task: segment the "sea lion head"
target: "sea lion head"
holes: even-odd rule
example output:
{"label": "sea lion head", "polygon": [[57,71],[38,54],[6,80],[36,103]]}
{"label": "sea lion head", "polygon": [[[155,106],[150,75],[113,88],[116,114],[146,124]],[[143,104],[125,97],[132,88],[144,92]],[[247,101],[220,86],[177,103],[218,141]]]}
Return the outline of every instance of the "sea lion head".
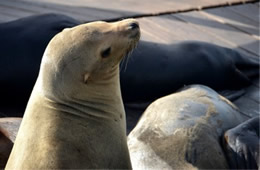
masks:
{"label": "sea lion head", "polygon": [[[114,81],[113,77],[118,78],[119,63],[123,57],[135,47],[140,37],[140,29],[137,21],[133,19],[127,19],[118,22],[110,23],[100,21],[84,24],[68,29],[63,30],[62,32],[58,34],[51,40],[46,49],[42,60],[40,73],[39,76],[41,84],[41,87],[46,95],[53,96],[74,96],[78,93],[84,91],[83,88],[89,87],[94,84],[109,84],[109,82]],[[99,85],[95,85],[96,88]]]}

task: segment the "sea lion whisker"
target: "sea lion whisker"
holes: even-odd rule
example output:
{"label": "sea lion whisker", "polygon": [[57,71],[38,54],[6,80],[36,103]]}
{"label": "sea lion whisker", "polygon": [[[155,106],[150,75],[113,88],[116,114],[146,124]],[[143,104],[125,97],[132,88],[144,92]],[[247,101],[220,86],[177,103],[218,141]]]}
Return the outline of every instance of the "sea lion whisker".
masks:
{"label": "sea lion whisker", "polygon": [[121,72],[125,64],[126,60],[126,55],[125,55],[122,60],[121,63],[120,72]]}
{"label": "sea lion whisker", "polygon": [[132,43],[127,51],[126,57],[124,58],[126,58],[126,62],[124,70],[124,72],[126,72],[127,66],[130,59],[135,48],[137,47],[138,43],[134,43],[133,45]]}
{"label": "sea lion whisker", "polygon": [[131,57],[129,52],[126,56],[126,63],[124,68],[124,72],[126,72],[128,61],[129,63],[129,58]]}

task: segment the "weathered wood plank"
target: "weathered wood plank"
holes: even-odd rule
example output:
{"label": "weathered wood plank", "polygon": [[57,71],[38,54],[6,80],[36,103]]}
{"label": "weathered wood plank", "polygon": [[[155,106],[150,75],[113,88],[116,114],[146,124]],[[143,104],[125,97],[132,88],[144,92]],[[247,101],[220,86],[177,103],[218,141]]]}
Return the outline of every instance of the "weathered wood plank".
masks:
{"label": "weathered wood plank", "polygon": [[28,12],[37,13],[53,13],[53,12],[67,15],[84,22],[96,20],[108,20],[118,18],[122,18],[134,16],[144,14],[155,14],[163,12],[172,11],[179,11],[193,9],[198,9],[211,6],[229,4],[247,1],[253,1],[251,0],[210,0],[212,1],[204,0],[199,0],[195,1],[191,0],[186,0],[180,1],[174,0],[146,0],[140,1],[130,0],[126,1],[122,0],[109,0],[111,1],[103,0],[96,1],[90,0],[76,0],[72,1],[62,0],[1,0],[0,4],[20,10],[24,10]]}
{"label": "weathered wood plank", "polygon": [[179,20],[172,15],[164,15],[166,16],[148,17],[150,18],[139,19],[139,21],[141,25],[142,30],[145,30],[145,32],[149,32],[153,37],[157,37],[156,40],[160,39],[160,42],[169,43],[169,44],[174,43],[179,41],[190,40],[204,41],[232,48],[233,47],[219,39],[217,39],[213,36],[193,26],[193,24],[183,21]]}
{"label": "weathered wood plank", "polygon": [[254,21],[259,23],[260,21],[259,6],[257,7],[256,5],[252,4],[247,4],[243,5],[239,5],[230,7],[231,10],[239,14],[240,15],[244,16],[253,20],[254,20]]}
{"label": "weathered wood plank", "polygon": [[[19,18],[29,16],[33,14],[36,14],[34,13],[22,10],[19,10],[11,7],[0,5],[0,13],[1,13],[11,16],[16,19],[17,18]],[[1,14],[0,16],[1,18]]]}
{"label": "weathered wood plank", "polygon": [[15,19],[17,18],[3,13],[0,11],[0,23],[11,21]]}
{"label": "weathered wood plank", "polygon": [[259,23],[248,18],[238,14],[229,9],[231,8],[230,7],[226,7],[222,8],[218,8],[206,10],[203,11],[208,14],[213,19],[224,24],[227,24],[232,26],[236,28],[252,35],[259,36]]}
{"label": "weathered wood plank", "polygon": [[[168,37],[172,37],[170,32],[167,30],[161,30],[162,28],[158,25],[151,21],[151,18],[143,18],[138,20],[140,24],[141,32],[141,39],[144,40],[153,42],[164,43],[169,43],[169,41],[174,40]],[[176,37],[175,41],[177,39]]]}
{"label": "weathered wood plank", "polygon": [[[57,13],[67,15],[79,20],[84,21],[91,21],[101,19],[94,14],[98,14],[100,15],[98,11],[93,10],[91,11],[87,9],[85,9],[83,10],[87,12],[85,13],[80,13],[76,12],[82,7],[74,7],[73,9],[68,7],[60,6],[61,7],[57,6],[53,5],[54,6],[44,5],[46,6],[41,6],[36,3],[32,3],[24,2],[9,0],[1,0],[0,2],[0,6],[11,9],[14,11],[23,11],[28,13],[32,15],[34,14],[53,13]],[[19,16],[22,17],[24,16]]]}
{"label": "weathered wood plank", "polygon": [[83,21],[98,20],[102,20],[118,18],[118,17],[130,15],[135,15],[135,13],[131,13],[122,11],[118,11],[117,9],[110,10],[99,8],[94,8],[83,5],[76,6],[74,5],[66,5],[66,3],[62,4],[54,3],[49,2],[49,3],[36,2],[32,1],[34,2],[25,2],[29,5],[33,7],[48,9],[60,13],[69,15],[73,15],[75,18],[79,19]]}
{"label": "weathered wood plank", "polygon": [[227,43],[227,41],[223,41],[223,40],[218,38],[213,34],[206,32],[199,27],[195,24],[182,21],[176,18],[175,19],[175,15],[165,15],[163,16],[149,17],[138,19],[138,20],[140,24],[142,35],[141,39],[143,40],[161,43],[170,44],[186,40],[192,40],[203,41],[230,48],[236,49],[236,50],[249,56],[258,56],[256,55],[252,55],[252,53],[248,53],[248,52],[240,48],[235,44],[231,43]]}
{"label": "weathered wood plank", "polygon": [[177,14],[175,16],[186,21],[187,22],[192,23],[202,30],[209,33],[210,34],[214,35],[215,37],[232,45],[247,51],[255,55],[259,55],[259,39],[244,33],[239,30],[236,29],[225,24],[220,23],[214,20],[207,15],[201,11],[197,12],[191,12],[187,13]]}
{"label": "weathered wood plank", "polygon": [[[117,17],[125,17],[134,14],[160,13],[161,12],[181,10],[194,9],[198,9],[198,8],[211,6],[229,4],[241,2],[247,2],[252,0],[200,0],[193,1],[195,0],[184,0],[180,1],[176,0],[141,0],[143,1],[130,0],[124,1],[126,0],[100,0],[96,1],[92,0],[75,0],[71,1],[63,0],[18,0],[22,2],[41,3],[44,7],[46,4],[50,4],[63,5],[68,7],[68,8],[77,6],[91,8],[102,10],[115,11],[120,11]],[[105,16],[108,17],[110,16]]]}

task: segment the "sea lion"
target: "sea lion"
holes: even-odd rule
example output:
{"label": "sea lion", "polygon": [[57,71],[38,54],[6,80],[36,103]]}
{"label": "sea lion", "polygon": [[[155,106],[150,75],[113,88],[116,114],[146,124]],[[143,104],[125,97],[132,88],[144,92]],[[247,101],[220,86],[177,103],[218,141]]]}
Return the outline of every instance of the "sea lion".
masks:
{"label": "sea lion", "polygon": [[224,90],[237,90],[250,85],[250,80],[259,76],[259,58],[254,57],[250,57],[240,53],[235,50],[204,42],[196,41],[186,41],[169,45],[144,41],[140,41],[138,46],[129,59],[126,66],[126,64],[122,64],[120,79],[123,99],[125,103],[151,102],[159,98],[172,93],[186,85],[195,84],[203,84],[217,91]]}
{"label": "sea lion", "polygon": [[126,125],[124,108],[121,95],[119,79],[119,63],[122,58],[135,47],[140,37],[140,30],[137,21],[133,19],[127,19],[116,23],[95,22],[74,27],[70,29],[66,29],[54,37],[47,46],[41,64],[39,75],[31,95],[13,148],[5,169],[94,169],[98,168],[113,169],[131,169],[129,154],[126,139]]}
{"label": "sea lion", "polygon": [[[1,50],[0,59],[0,92],[1,96],[0,101],[0,106],[1,110],[5,115],[10,117],[15,116],[22,117],[23,113],[38,75],[41,60],[45,49],[51,38],[65,28],[69,28],[80,24],[80,22],[70,17],[59,14],[43,14],[23,18],[13,21],[0,24],[0,52]],[[16,97],[9,97],[14,96]]]}
{"label": "sea lion", "polygon": [[122,95],[127,117],[128,132],[130,132],[135,125],[147,106],[157,99],[175,92],[180,88],[192,84],[203,84],[217,91],[218,93],[224,90],[230,93],[225,93],[225,97],[233,96],[236,91],[241,89],[253,84],[250,82],[259,76],[259,58],[258,58],[240,53],[235,50],[204,42],[196,41],[185,41],[169,45],[144,41],[140,41],[139,45],[129,58],[128,62],[122,62],[121,66],[120,79]]}
{"label": "sea lion", "polygon": [[221,96],[213,90],[203,85],[191,85],[193,86],[188,86],[179,92],[163,97],[157,100],[150,105],[143,114],[135,128],[131,132],[128,137],[128,143],[133,169],[228,169],[228,164],[220,144],[219,139],[227,129],[229,129],[248,119],[248,117],[239,112],[235,105],[225,98]]}
{"label": "sea lion", "polygon": [[22,119],[20,118],[1,118],[0,121],[0,169],[4,169],[13,146],[20,124]]}
{"label": "sea lion", "polygon": [[258,116],[253,118],[252,118],[225,132],[223,139],[224,142],[223,147],[224,145],[224,150],[226,153],[229,164],[231,169],[258,169],[260,162],[259,151],[260,147],[259,138],[259,126],[260,120],[259,122],[260,117]]}

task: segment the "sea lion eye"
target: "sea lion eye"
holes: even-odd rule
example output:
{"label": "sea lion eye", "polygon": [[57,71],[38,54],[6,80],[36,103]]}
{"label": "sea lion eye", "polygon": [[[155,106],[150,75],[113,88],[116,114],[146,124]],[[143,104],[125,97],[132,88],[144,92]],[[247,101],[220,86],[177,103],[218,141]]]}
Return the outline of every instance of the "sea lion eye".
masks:
{"label": "sea lion eye", "polygon": [[111,47],[108,48],[103,51],[102,52],[101,54],[102,58],[105,58],[109,56],[111,52]]}

